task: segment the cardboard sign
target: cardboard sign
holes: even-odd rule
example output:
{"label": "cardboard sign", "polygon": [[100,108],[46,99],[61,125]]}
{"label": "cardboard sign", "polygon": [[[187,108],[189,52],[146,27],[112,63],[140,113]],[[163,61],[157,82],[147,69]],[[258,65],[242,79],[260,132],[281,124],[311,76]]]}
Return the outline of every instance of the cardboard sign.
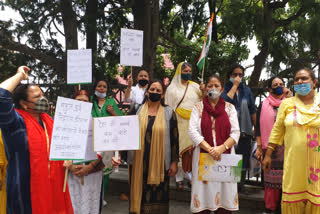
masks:
{"label": "cardboard sign", "polygon": [[51,142],[50,156],[50,160],[81,160],[85,159],[89,130],[91,115],[92,103],[84,102],[72,99],[62,97],[58,97],[54,121],[54,124]]}
{"label": "cardboard sign", "polygon": [[120,64],[122,65],[135,66],[142,66],[143,64],[143,31],[128,29],[121,28],[121,39],[120,46],[121,44],[120,51]]}
{"label": "cardboard sign", "polygon": [[199,175],[198,179],[203,181],[226,182],[240,182],[241,178],[242,160],[242,155],[230,154],[222,154],[221,156],[221,160],[219,161],[215,161],[209,153],[200,153],[199,160]]}
{"label": "cardboard sign", "polygon": [[67,84],[87,84],[92,82],[92,50],[90,49],[85,49],[83,50],[67,50]]}
{"label": "cardboard sign", "polygon": [[94,151],[107,151],[130,150],[136,150],[140,149],[140,129],[139,124],[138,115],[134,115],[130,116],[120,116],[104,117],[94,118],[93,122],[94,132]]}

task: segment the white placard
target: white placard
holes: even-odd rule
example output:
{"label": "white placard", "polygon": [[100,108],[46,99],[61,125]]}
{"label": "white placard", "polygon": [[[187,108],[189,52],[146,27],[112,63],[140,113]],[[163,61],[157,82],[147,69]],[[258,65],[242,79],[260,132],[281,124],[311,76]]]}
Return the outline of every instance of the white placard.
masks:
{"label": "white placard", "polygon": [[203,181],[226,182],[240,182],[241,177],[242,161],[242,155],[230,154],[222,154],[221,156],[221,160],[219,161],[215,161],[211,156],[209,153],[200,153],[199,160],[199,175],[198,179]]}
{"label": "white placard", "polygon": [[78,164],[76,163],[90,162],[90,161],[97,160],[97,153],[93,151],[93,146],[92,137],[93,131],[92,133],[92,128],[93,122],[92,124],[92,119],[90,119],[90,123],[88,131],[87,146],[86,145],[85,159],[80,161],[75,161],[72,163]]}
{"label": "white placard", "polygon": [[120,65],[137,66],[142,66],[143,62],[143,31],[129,29],[121,28],[120,57]]}
{"label": "white placard", "polygon": [[94,118],[93,126],[94,130],[93,137],[94,147],[94,151],[106,151],[129,150],[136,150],[140,149],[140,131],[139,124],[138,115],[134,115],[130,116],[120,116],[104,117]]}
{"label": "white placard", "polygon": [[67,84],[72,84],[91,83],[92,81],[92,50],[90,49],[85,49],[81,50],[67,50]]}
{"label": "white placard", "polygon": [[91,116],[92,103],[84,102],[72,99],[62,97],[58,97],[54,121],[54,124],[51,142],[50,156],[50,160],[81,160],[85,159],[87,143],[88,137],[89,127]]}

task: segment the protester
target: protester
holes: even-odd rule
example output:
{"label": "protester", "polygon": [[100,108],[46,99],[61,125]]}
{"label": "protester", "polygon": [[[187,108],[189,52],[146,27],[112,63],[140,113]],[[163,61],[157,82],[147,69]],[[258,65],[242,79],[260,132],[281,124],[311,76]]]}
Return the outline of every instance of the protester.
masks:
{"label": "protester", "polygon": [[192,109],[196,103],[200,101],[202,95],[199,84],[194,82],[190,81],[192,76],[192,67],[189,63],[181,62],[178,66],[175,74],[166,92],[165,99],[165,103],[174,109],[176,113],[177,117],[178,124],[178,128],[180,132],[179,143],[179,154],[182,159],[182,163],[179,168],[176,177],[177,186],[181,191],[183,188],[183,182],[184,178],[191,180],[192,158],[192,152],[193,150],[192,143],[188,135],[189,121]]}
{"label": "protester", "polygon": [[[77,214],[99,214],[101,206],[101,196],[102,174],[102,170],[104,166],[101,159],[97,155],[97,160],[84,163],[86,164],[74,164],[70,161],[65,161],[65,166],[73,173],[69,173],[68,180],[69,189],[74,211]],[[89,102],[89,93],[84,90],[78,90],[74,96],[74,99],[85,102]]]}
{"label": "protester", "polygon": [[153,81],[147,86],[145,101],[138,111],[140,126],[140,141],[141,149],[134,152],[133,166],[131,175],[130,206],[130,213],[140,213],[167,214],[169,211],[169,176],[175,176],[177,169],[177,165],[179,158],[179,137],[177,125],[176,116],[171,107],[164,105],[163,99],[165,92],[164,84],[160,81]]}
{"label": "protester", "polygon": [[[50,161],[49,158],[53,121],[51,117],[45,113],[49,107],[48,101],[44,96],[40,88],[35,85],[18,85],[22,80],[26,80],[28,77],[29,68],[25,66],[20,66],[15,75],[0,84],[0,126],[8,160],[6,186],[7,184],[7,214],[16,214],[20,213],[31,214],[41,214],[45,213],[64,214],[72,214],[73,210],[68,188],[63,193],[64,173],[63,161]],[[12,102],[11,94],[14,91]]]}
{"label": "protester", "polygon": [[148,87],[149,79],[149,74],[145,69],[141,69],[138,74],[136,79],[138,83],[137,85],[132,87],[133,81],[132,77],[131,76],[127,77],[129,78],[128,82],[128,86],[125,92],[125,102],[130,102],[130,109],[129,114],[130,114],[134,115],[141,105],[144,99],[146,88]]}
{"label": "protester", "polygon": [[284,146],[284,156],[282,192],[282,199],[281,206],[282,214],[303,213],[313,214],[320,213],[320,181],[319,177],[320,169],[320,149],[319,145],[320,113],[320,95],[314,90],[316,86],[316,79],[314,73],[308,69],[301,69],[295,74],[294,81],[294,89],[296,93],[294,97],[286,99],[282,102],[279,108],[276,120],[270,135],[266,153],[263,163],[263,168],[266,173],[270,170],[272,162],[272,155],[278,146]]}
{"label": "protester", "polygon": [[6,175],[7,161],[5,153],[4,145],[3,143],[1,131],[0,132],[0,213],[6,213],[6,203],[7,199],[6,190]]}
{"label": "protester", "polygon": [[244,68],[238,64],[234,64],[228,74],[229,81],[224,85],[224,90],[221,96],[226,102],[232,103],[235,107],[237,111],[238,115],[238,119],[240,127],[240,138],[237,146],[236,147],[236,154],[243,154],[243,161],[242,170],[241,181],[238,185],[239,192],[240,190],[241,192],[246,178],[246,174],[249,169],[249,162],[251,147],[251,142],[253,135],[253,131],[252,126],[256,126],[256,113],[255,100],[250,89],[243,84],[242,79],[244,76]]}
{"label": "protester", "polygon": [[[104,80],[99,80],[97,81],[96,81],[93,87],[94,91],[94,94],[91,99],[93,103],[92,116],[93,117],[97,117],[118,116],[122,116],[123,114],[118,107],[114,99],[110,97],[107,96],[107,82]],[[103,171],[104,178],[103,183],[104,194],[106,194],[106,191],[108,183],[109,176],[112,172],[113,168],[111,162],[113,154],[114,153],[110,151],[106,151],[106,152],[99,153],[102,159],[105,166],[104,170]],[[106,205],[106,201],[103,201],[103,204]]]}
{"label": "protester", "polygon": [[[291,91],[284,87],[284,82],[281,78],[277,77],[272,77],[268,82],[269,95],[264,101],[258,108],[257,113],[256,138],[257,144],[257,148],[255,156],[259,161],[263,161],[263,157],[268,145],[268,140],[273,126],[276,120],[278,109],[281,103],[286,97],[291,97]],[[273,154],[272,157],[272,162],[271,171],[264,173],[264,184],[265,188],[264,195],[265,208],[267,213],[277,212],[279,213],[281,209],[280,203],[281,201],[282,177],[283,173],[283,159],[284,157],[283,146],[279,146]]]}
{"label": "protester", "polygon": [[212,75],[208,80],[206,87],[207,94],[203,99],[203,101],[196,104],[192,111],[189,128],[189,134],[195,148],[193,155],[192,169],[193,173],[192,182],[191,205],[191,211],[194,213],[200,213],[204,214],[213,211],[216,213],[231,213],[231,211],[238,210],[238,204],[237,183],[205,181],[201,181],[198,179],[199,161],[200,152],[209,153],[214,160],[221,160],[221,154],[235,154],[234,146],[238,141],[240,133],[236,109],[232,104],[226,102],[220,96],[223,90],[223,84],[220,78],[216,75]]}

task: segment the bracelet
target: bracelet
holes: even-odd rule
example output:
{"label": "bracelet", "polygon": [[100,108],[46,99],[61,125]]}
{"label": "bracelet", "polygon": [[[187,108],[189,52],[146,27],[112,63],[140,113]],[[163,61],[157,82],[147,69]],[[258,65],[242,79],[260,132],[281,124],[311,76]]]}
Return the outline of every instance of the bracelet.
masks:
{"label": "bracelet", "polygon": [[226,144],[225,142],[224,145],[227,151],[229,148]]}
{"label": "bracelet", "polygon": [[270,150],[275,151],[275,150],[276,149],[271,146],[267,146],[267,148],[272,149]]}

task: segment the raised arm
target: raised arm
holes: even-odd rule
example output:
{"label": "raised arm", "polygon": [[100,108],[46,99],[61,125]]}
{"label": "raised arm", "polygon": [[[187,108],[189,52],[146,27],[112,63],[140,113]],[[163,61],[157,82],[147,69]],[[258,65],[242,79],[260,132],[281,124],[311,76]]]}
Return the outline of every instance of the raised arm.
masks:
{"label": "raised arm", "polygon": [[28,77],[28,71],[31,69],[25,66],[20,66],[18,69],[16,74],[3,82],[0,84],[0,88],[2,88],[12,93],[15,88],[19,85],[22,80],[26,80]]}

